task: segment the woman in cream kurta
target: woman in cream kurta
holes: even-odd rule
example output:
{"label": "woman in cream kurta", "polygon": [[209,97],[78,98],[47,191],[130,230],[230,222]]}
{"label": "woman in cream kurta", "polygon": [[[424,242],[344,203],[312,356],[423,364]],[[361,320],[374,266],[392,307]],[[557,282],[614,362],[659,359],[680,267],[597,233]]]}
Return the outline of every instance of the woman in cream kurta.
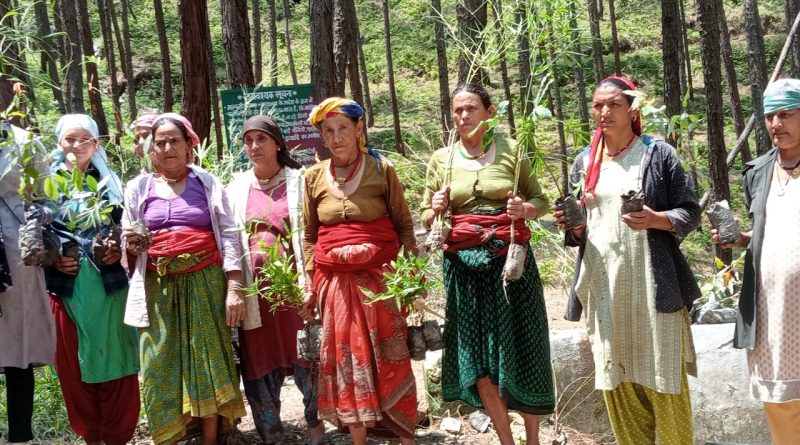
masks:
{"label": "woman in cream kurta", "polygon": [[[680,394],[681,387],[682,345],[674,340],[689,332],[685,312],[662,313],[655,311],[655,283],[646,232],[631,230],[618,216],[622,204],[621,195],[630,190],[638,189],[641,182],[641,161],[647,148],[638,137],[632,147],[616,159],[604,158],[595,194],[586,197],[587,233],[592,233],[587,241],[583,264],[576,289],[584,307],[589,335],[595,339],[592,346],[595,365],[595,389],[612,390],[622,381],[637,383],[664,393]],[[687,347],[687,359],[694,360]]]}

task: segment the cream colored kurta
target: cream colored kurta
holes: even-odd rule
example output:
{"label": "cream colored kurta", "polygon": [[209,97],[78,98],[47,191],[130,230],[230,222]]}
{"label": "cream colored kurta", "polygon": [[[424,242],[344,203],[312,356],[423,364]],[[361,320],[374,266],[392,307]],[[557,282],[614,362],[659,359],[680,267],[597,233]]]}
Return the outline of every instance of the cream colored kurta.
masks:
{"label": "cream colored kurta", "polygon": [[800,231],[796,230],[800,218],[800,179],[779,182],[778,174],[774,174],[767,199],[765,227],[760,261],[759,286],[756,304],[756,334],[754,348],[747,352],[751,378],[751,394],[755,399],[767,402],[783,402],[800,399],[800,260]]}
{"label": "cream colored kurta", "polygon": [[656,291],[646,231],[637,231],[629,228],[621,219],[621,195],[630,190],[639,190],[641,186],[640,165],[647,146],[638,138],[633,146],[617,159],[604,159],[595,193],[586,198],[587,220],[585,253],[576,290],[585,310],[587,327],[592,345],[595,368],[596,389],[612,390],[621,382],[636,383],[664,393],[679,394],[681,389],[682,339],[687,323],[685,311],[670,313],[658,313],[655,308]]}

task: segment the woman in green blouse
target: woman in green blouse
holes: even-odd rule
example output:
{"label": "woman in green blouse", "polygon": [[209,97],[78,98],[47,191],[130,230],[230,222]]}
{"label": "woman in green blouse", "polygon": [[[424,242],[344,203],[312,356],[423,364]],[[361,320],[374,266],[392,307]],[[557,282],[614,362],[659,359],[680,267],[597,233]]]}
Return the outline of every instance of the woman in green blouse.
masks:
{"label": "woman in green blouse", "polygon": [[[451,214],[451,229],[446,241],[443,265],[447,293],[445,343],[442,377],[443,398],[447,401],[461,400],[488,412],[503,445],[514,444],[507,409],[519,410],[525,420],[527,444],[538,444],[539,415],[552,413],[555,404],[551,371],[547,320],[541,281],[533,256],[528,253],[521,279],[503,285],[502,273],[511,241],[511,228],[513,224],[514,243],[528,246],[531,232],[524,223],[528,219],[536,219],[547,212],[548,202],[532,170],[529,159],[518,157],[513,140],[495,136],[488,142],[482,141],[487,129],[485,122],[496,112],[488,94],[480,85],[465,84],[457,87],[453,97],[453,118],[461,140],[436,151],[429,162],[423,210],[423,222],[429,227],[439,215]],[[519,162],[519,173],[515,195],[515,167]]]}

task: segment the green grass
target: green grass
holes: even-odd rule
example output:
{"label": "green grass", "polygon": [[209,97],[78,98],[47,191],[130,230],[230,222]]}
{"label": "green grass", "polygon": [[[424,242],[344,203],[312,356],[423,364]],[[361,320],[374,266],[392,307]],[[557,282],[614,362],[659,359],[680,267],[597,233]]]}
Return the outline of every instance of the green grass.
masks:
{"label": "green grass", "polygon": [[[43,367],[35,369],[34,413],[32,422],[35,440],[41,440],[58,441],[55,443],[78,443],[78,438],[71,430],[68,423],[66,409],[57,376],[54,370],[49,367]],[[8,419],[7,407],[5,403],[6,393],[5,376],[0,374],[0,426],[0,432],[7,437]]]}

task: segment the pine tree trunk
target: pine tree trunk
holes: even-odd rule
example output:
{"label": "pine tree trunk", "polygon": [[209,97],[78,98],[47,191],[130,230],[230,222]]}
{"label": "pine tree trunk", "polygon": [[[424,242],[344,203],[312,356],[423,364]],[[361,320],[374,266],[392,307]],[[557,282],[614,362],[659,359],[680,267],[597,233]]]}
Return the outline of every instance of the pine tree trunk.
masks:
{"label": "pine tree trunk", "polygon": [[59,9],[63,21],[62,26],[66,33],[65,37],[68,53],[67,57],[69,61],[66,70],[64,80],[64,90],[68,91],[68,95],[67,111],[71,113],[84,113],[85,111],[83,92],[84,88],[81,66],[83,59],[78,31],[76,7],[74,0],[58,0]]}
{"label": "pine tree trunk", "polygon": [[611,26],[612,43],[614,52],[615,72],[617,76],[621,76],[621,68],[620,53],[618,36],[617,25],[617,21],[615,5],[615,0],[609,0],[609,18]]}
{"label": "pine tree trunk", "polygon": [[208,138],[210,133],[210,98],[209,92],[211,88],[210,73],[211,63],[209,59],[210,45],[209,32],[207,24],[207,7],[206,0],[179,0],[179,7],[182,79],[182,113],[192,124],[195,131],[202,141]]}
{"label": "pine tree trunk", "polygon": [[366,123],[368,127],[374,127],[374,112],[372,104],[367,70],[365,56],[363,50],[363,37],[361,36],[359,30],[358,49],[359,65],[361,80],[364,90],[364,98],[367,115]]}
{"label": "pine tree trunk", "polygon": [[[333,50],[335,69],[336,95],[345,96],[345,86],[348,74],[348,64],[357,60],[357,33],[353,26],[355,22],[355,6],[353,0],[334,0],[333,29]],[[355,55],[354,59],[351,55]]]}
{"label": "pine tree trunk", "polygon": [[456,12],[458,21],[459,37],[461,44],[466,50],[462,49],[459,59],[458,83],[466,83],[487,84],[489,80],[487,75],[481,65],[484,49],[482,33],[487,23],[487,2],[483,0],[458,0],[456,4]]}
{"label": "pine tree trunk", "polygon": [[51,90],[54,98],[57,103],[58,109],[61,114],[66,113],[63,94],[59,86],[61,83],[58,70],[56,63],[57,51],[51,29],[48,8],[49,3],[44,0],[35,0],[34,6],[37,25],[37,36],[42,46],[43,65],[49,76],[51,84]]}
{"label": "pine tree trunk", "polygon": [[270,50],[270,59],[269,61],[270,75],[271,86],[277,86],[278,81],[277,36],[277,17],[275,0],[267,0],[269,20]]}
{"label": "pine tree trunk", "polygon": [[[666,116],[671,117],[681,114],[682,95],[680,82],[679,69],[675,69],[680,66],[680,56],[682,43],[679,0],[661,0],[661,18],[662,46],[664,102],[666,106]],[[676,146],[676,141],[673,135],[669,134],[666,138],[670,144]]]}
{"label": "pine tree trunk", "polygon": [[508,66],[506,57],[505,40],[502,19],[502,0],[495,0],[491,7],[494,17],[496,43],[498,47],[500,63],[501,73],[505,98],[508,102],[508,121],[512,136],[516,133],[515,121],[513,109],[513,100],[510,89],[510,81],[508,73]]}
{"label": "pine tree trunk", "polygon": [[693,85],[693,80],[691,64],[691,56],[689,52],[689,47],[685,11],[684,0],[679,0],[679,4],[681,17],[682,41],[683,41],[682,50],[682,58],[686,71],[686,81],[690,100],[694,100]]}
{"label": "pine tree trunk", "polygon": [[390,29],[389,6],[389,0],[382,0],[383,23],[385,42],[385,50],[387,62],[387,75],[391,99],[395,138],[395,146],[398,153],[405,156],[405,152],[400,125],[398,104],[394,80],[394,73]]}
{"label": "pine tree trunk", "polygon": [[592,43],[592,53],[594,68],[595,83],[599,84],[604,77],[603,52],[599,21],[599,14],[597,8],[597,0],[587,0],[588,17],[589,21]]}
{"label": "pine tree trunk", "polygon": [[[210,30],[210,26],[208,18],[208,14],[205,14],[205,22],[206,34],[209,44],[207,48],[208,52],[209,87],[210,87],[211,106],[215,137],[215,144],[217,156],[217,160],[221,160],[223,155],[224,145],[223,141],[222,120],[220,107],[218,89],[217,91],[218,84],[216,72],[216,65],[214,59],[213,48],[210,43],[212,40]],[[249,32],[244,41],[249,43]],[[246,17],[244,23],[249,24]],[[250,54],[248,49],[247,56],[249,59]],[[252,74],[252,65],[249,71]],[[210,138],[210,129],[209,131],[209,140]],[[245,4],[245,12],[246,10],[246,2]]]}
{"label": "pine tree trunk", "polygon": [[[26,90],[28,95],[31,100],[35,100],[36,96],[34,86],[29,73],[30,73],[25,54],[26,52],[21,50],[20,46],[16,41],[6,43],[6,51],[3,55],[4,62],[0,59],[0,65],[7,65],[2,68],[5,73],[11,75],[26,85]],[[5,8],[8,12],[21,11],[16,2],[9,0],[0,0],[0,11]],[[17,30],[15,15],[5,14],[0,14],[0,18],[9,29]]]}
{"label": "pine tree trunk", "polygon": [[763,34],[757,0],[743,0],[744,15],[748,46],[748,58],[749,62],[752,105],[755,116],[756,151],[759,156],[766,153],[771,147],[771,141],[764,123],[763,106],[763,94],[768,78],[765,56]]}
{"label": "pine tree trunk", "polygon": [[261,5],[260,0],[251,0],[252,15],[253,21],[253,32],[252,39],[254,74],[254,80],[256,84],[262,83],[263,69],[262,33],[261,24]]}
{"label": "pine tree trunk", "polygon": [[[562,182],[561,187],[562,195],[569,193],[569,163],[564,125],[564,118],[560,85],[555,49],[555,37],[553,29],[552,22],[547,22],[547,56],[550,73],[553,81],[551,82],[549,92],[553,98],[559,143],[559,162],[561,169],[561,178]],[[548,15],[553,15],[551,10]]]}
{"label": "pine tree trunk", "polygon": [[106,57],[107,65],[107,71],[111,86],[111,96],[115,127],[114,143],[118,145],[120,140],[121,135],[124,131],[123,126],[123,120],[120,109],[119,96],[119,86],[117,80],[117,74],[116,59],[113,35],[110,23],[109,4],[110,0],[97,0],[98,13],[100,20],[103,42],[103,50]]}
{"label": "pine tree trunk", "polygon": [[[787,34],[791,29],[791,28],[800,8],[800,2],[797,0],[785,0],[785,10],[786,26]],[[800,36],[795,35],[792,44],[792,53],[791,72],[793,78],[797,78],[800,74]]]}
{"label": "pine tree trunk", "polygon": [[346,0],[352,4],[352,17],[350,21],[351,30],[355,38],[354,41],[348,44],[348,57],[347,74],[351,97],[357,102],[363,106],[364,104],[364,92],[361,81],[359,68],[360,62],[360,35],[359,22],[353,0]]}
{"label": "pine tree trunk", "polygon": [[98,68],[94,58],[95,55],[92,35],[89,20],[89,14],[87,0],[77,0],[76,4],[79,29],[85,61],[83,61],[86,71],[86,78],[89,86],[88,93],[91,114],[97,125],[101,136],[105,136],[109,135],[108,126],[102,104],[102,98],[100,89]]}
{"label": "pine tree trunk", "polygon": [[162,87],[163,107],[164,111],[172,111],[174,101],[172,91],[171,64],[169,45],[166,32],[166,28],[162,4],[162,0],[153,0],[157,28],[159,39],[159,44],[161,57],[162,73]]}
{"label": "pine tree trunk", "polygon": [[[59,63],[66,76],[66,68],[69,63],[69,58],[71,51],[68,46],[66,34],[63,27],[63,18],[61,12],[61,6],[57,0],[50,4],[50,9],[53,15],[53,27],[55,34],[54,39],[57,50],[57,54]],[[66,88],[62,88],[62,93],[64,96],[65,106],[70,102],[69,97],[69,92]],[[66,81],[65,79],[63,84],[57,84],[61,87],[63,87]]]}
{"label": "pine tree trunk", "polygon": [[570,10],[570,25],[574,56],[576,90],[578,98],[578,111],[582,129],[588,137],[590,129],[590,119],[586,97],[587,92],[584,68],[584,55],[581,43],[577,22],[577,12],[575,2],[570,2],[569,6]]}
{"label": "pine tree trunk", "polygon": [[[247,0],[225,0],[220,3],[222,19],[222,42],[226,68],[227,82],[230,88],[249,87],[255,86],[251,57],[249,22],[247,14]],[[217,89],[212,85],[212,90]]]}
{"label": "pine tree trunk", "polygon": [[[718,15],[719,25],[721,52],[723,63],[725,69],[728,86],[731,112],[737,137],[743,132],[746,125],[742,110],[741,101],[738,89],[738,84],[733,57],[729,31],[724,11]],[[748,162],[753,158],[746,140],[740,152],[743,162]]]}
{"label": "pine tree trunk", "polygon": [[136,89],[132,58],[132,52],[128,16],[129,9],[128,0],[121,0],[121,16],[123,44],[125,55],[125,76],[127,84],[128,108],[129,106],[130,121],[134,121],[138,113],[136,102]]}
{"label": "pine tree trunk", "polygon": [[285,35],[285,42],[289,67],[293,84],[298,84],[298,79],[292,51],[290,32],[290,24],[291,12],[289,0],[283,0],[284,21]]}
{"label": "pine tree trunk", "polygon": [[333,56],[333,0],[314,0],[310,2],[311,53],[311,83],[314,84],[316,101],[320,101],[335,94],[336,89],[335,80],[335,66]]}
{"label": "pine tree trunk", "polygon": [[444,25],[442,21],[441,0],[432,0],[431,5],[437,51],[438,74],[440,98],[440,108],[441,112],[440,117],[444,139],[446,141],[449,139],[448,134],[453,127],[450,98],[449,93],[449,78],[447,54],[446,47]]}
{"label": "pine tree trunk", "polygon": [[[696,2],[697,16],[699,30],[706,101],[706,113],[708,149],[709,186],[713,193],[713,198],[717,201],[730,198],[730,190],[726,160],[727,154],[724,137],[724,122],[720,64],[720,48],[719,15],[723,12],[721,0],[703,0]],[[717,256],[728,264],[731,259],[731,249],[721,250],[717,249]]]}
{"label": "pine tree trunk", "polygon": [[517,42],[517,54],[519,77],[521,112],[526,116],[532,112],[531,96],[532,80],[530,61],[530,29],[528,21],[529,3],[523,0],[518,0],[516,9],[515,18],[518,27]]}
{"label": "pine tree trunk", "polygon": [[[117,16],[115,0],[106,0],[109,1],[111,22],[116,40],[116,45],[119,55],[120,69],[124,75],[127,69],[127,60],[125,54],[121,29]],[[119,94],[123,94],[121,90]]]}

